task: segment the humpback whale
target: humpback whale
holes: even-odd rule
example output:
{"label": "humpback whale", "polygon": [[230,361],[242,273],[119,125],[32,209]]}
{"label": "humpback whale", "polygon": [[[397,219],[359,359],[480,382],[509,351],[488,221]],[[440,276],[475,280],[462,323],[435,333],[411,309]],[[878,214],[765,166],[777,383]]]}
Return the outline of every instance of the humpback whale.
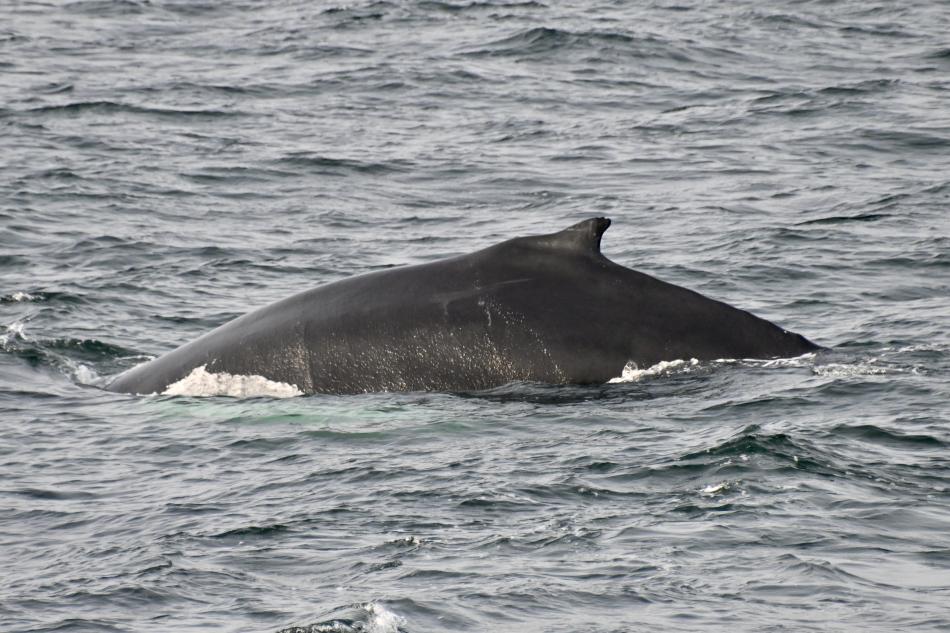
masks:
{"label": "humpback whale", "polygon": [[308,290],[241,316],[172,351],[118,375],[105,387],[111,391],[142,394],[160,393],[201,367],[205,372],[258,377],[288,385],[303,393],[349,393],[390,391],[465,391],[489,388],[515,381],[587,384],[605,382],[620,375],[629,362],[644,367],[675,359],[756,359],[798,356],[821,348],[809,340],[750,313],[610,261],[600,252],[601,239],[611,220],[594,217],[552,234],[514,238],[475,252],[438,261],[368,273]]}

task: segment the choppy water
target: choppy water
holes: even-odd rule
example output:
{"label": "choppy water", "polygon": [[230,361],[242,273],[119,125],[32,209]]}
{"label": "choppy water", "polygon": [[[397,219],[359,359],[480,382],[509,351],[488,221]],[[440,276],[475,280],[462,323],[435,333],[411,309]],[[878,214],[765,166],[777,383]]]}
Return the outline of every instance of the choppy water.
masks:
{"label": "choppy water", "polygon": [[[489,631],[950,630],[950,10],[944,2],[384,2],[93,0],[0,3],[0,629],[6,631]],[[834,349],[825,355],[783,363],[683,365],[626,383],[584,388],[516,384],[481,394],[411,394],[263,399],[129,397],[98,391],[97,382],[261,304],[355,273],[464,253],[511,236],[556,230],[595,214],[613,218],[603,249],[614,260],[753,311]]]}

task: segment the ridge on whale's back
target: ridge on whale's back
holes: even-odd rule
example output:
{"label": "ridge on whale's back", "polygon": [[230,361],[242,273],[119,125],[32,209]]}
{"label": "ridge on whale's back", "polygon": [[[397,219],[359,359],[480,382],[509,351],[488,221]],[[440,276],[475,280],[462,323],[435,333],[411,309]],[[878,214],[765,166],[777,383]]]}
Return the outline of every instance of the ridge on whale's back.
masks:
{"label": "ridge on whale's back", "polygon": [[107,388],[129,393],[181,393],[181,381],[221,375],[251,377],[287,387],[287,394],[425,390],[452,391],[490,388],[514,381],[554,383],[603,383],[619,376],[630,363],[643,367],[677,359],[760,358],[791,357],[819,349],[813,343],[752,314],[612,262],[600,253],[601,238],[611,223],[607,218],[592,218],[552,234],[514,238],[470,254],[419,265],[376,271],[306,291],[239,317],[196,340],[119,376]]}

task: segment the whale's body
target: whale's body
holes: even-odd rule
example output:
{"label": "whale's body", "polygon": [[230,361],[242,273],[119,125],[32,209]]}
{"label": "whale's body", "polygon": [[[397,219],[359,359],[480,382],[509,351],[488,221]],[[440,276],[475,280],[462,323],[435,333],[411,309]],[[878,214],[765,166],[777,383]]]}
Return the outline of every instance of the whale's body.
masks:
{"label": "whale's body", "polygon": [[618,376],[630,361],[645,368],[664,360],[791,357],[820,349],[810,341],[747,312],[611,262],[600,253],[600,240],[611,221],[596,217],[550,235],[516,238],[476,252],[431,263],[373,272],[306,291],[244,315],[164,355],[119,375],[107,388],[120,393],[160,393],[201,366],[208,372],[260,377],[294,386],[303,393],[344,393],[417,390],[462,391],[488,388],[514,381],[557,383],[601,383]]}

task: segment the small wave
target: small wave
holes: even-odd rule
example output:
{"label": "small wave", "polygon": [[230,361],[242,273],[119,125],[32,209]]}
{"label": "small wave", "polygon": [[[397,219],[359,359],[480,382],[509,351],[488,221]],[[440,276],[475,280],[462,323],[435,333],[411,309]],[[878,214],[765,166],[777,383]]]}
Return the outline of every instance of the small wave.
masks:
{"label": "small wave", "polygon": [[468,12],[473,12],[485,10],[496,11],[500,9],[511,11],[517,9],[542,9],[547,7],[544,4],[531,0],[516,2],[508,2],[501,4],[495,2],[477,1],[462,4],[458,4],[437,0],[431,0],[420,2],[419,7],[423,9],[430,9],[454,14]]}
{"label": "small wave", "polygon": [[5,326],[5,332],[0,337],[0,350],[9,352],[16,351],[16,341],[26,341],[30,340],[25,333],[25,323],[22,321],[16,321]]}
{"label": "small wave", "polygon": [[874,25],[870,26],[854,25],[848,25],[838,29],[839,33],[846,36],[853,35],[865,35],[901,38],[910,38],[915,37],[913,33],[893,25]]}
{"label": "small wave", "polygon": [[200,171],[184,172],[179,172],[179,177],[201,184],[223,182],[239,182],[243,183],[254,182],[266,182],[276,178],[288,177],[294,174],[284,170],[268,169],[260,169],[244,166],[229,167],[225,166],[203,165]]}
{"label": "small wave", "polygon": [[276,523],[278,524],[267,525],[261,526],[255,525],[232,529],[212,536],[212,538],[219,539],[243,539],[264,538],[269,537],[275,534],[286,532],[290,529],[287,525]]}
{"label": "small wave", "polygon": [[868,361],[848,364],[846,363],[831,363],[815,366],[812,370],[815,375],[827,377],[846,377],[870,375],[882,375],[890,373],[896,373],[896,370],[882,367],[874,364],[874,359]]}
{"label": "small wave", "polygon": [[892,214],[880,213],[862,213],[851,216],[830,216],[808,220],[797,223],[799,225],[809,225],[836,224],[854,222],[872,222],[892,217]]}
{"label": "small wave", "polygon": [[[678,470],[688,467],[701,471],[712,468],[721,475],[724,469],[734,470],[739,467],[744,471],[748,468],[756,470],[799,470],[829,476],[837,476],[844,473],[837,465],[837,457],[824,452],[806,439],[786,433],[769,433],[754,423],[730,437],[701,450],[694,450],[680,457],[675,465]],[[707,485],[698,492],[704,495],[715,495],[727,491],[735,490],[740,494],[745,494],[738,481],[731,479],[719,483]]]}
{"label": "small wave", "polygon": [[897,79],[872,79],[857,82],[837,84],[832,86],[828,86],[817,91],[820,94],[843,95],[864,94],[882,91],[891,89],[901,85],[901,80]]}
{"label": "small wave", "polygon": [[950,47],[935,50],[930,53],[925,55],[925,59],[944,60],[950,60]]}
{"label": "small wave", "polygon": [[405,619],[384,607],[378,603],[371,603],[365,606],[366,611],[371,615],[367,630],[372,633],[398,633],[400,626],[405,624]]}
{"label": "small wave", "polygon": [[74,383],[89,386],[102,386],[103,379],[94,368],[84,362],[78,360],[69,356],[50,351],[47,351],[48,362],[55,367],[68,376]]}
{"label": "small wave", "polygon": [[916,151],[937,150],[941,151],[950,144],[950,138],[937,134],[935,130],[908,129],[900,130],[885,130],[872,128],[861,130],[856,137],[870,141],[875,150],[891,152],[895,149]]}
{"label": "small wave", "polygon": [[748,461],[747,455],[782,455],[792,462],[798,462],[795,456],[804,451],[802,447],[795,443],[790,435],[783,433],[766,433],[757,423],[748,426],[729,438],[707,448],[689,453],[680,457],[680,462],[687,462],[693,460],[707,461],[709,456],[716,457],[737,458],[742,462]]}
{"label": "small wave", "polygon": [[740,362],[752,366],[759,366],[767,368],[793,368],[811,366],[816,358],[816,354],[812,352],[797,357],[769,359],[745,359],[741,360],[731,359],[718,359],[713,363],[722,364],[736,364]]}
{"label": "small wave", "polygon": [[0,297],[0,303],[30,302],[37,300],[37,296],[30,294],[26,292],[18,291],[11,294]]}
{"label": "small wave", "polygon": [[399,633],[406,625],[405,618],[388,609],[377,601],[337,610],[334,616],[312,624],[295,626],[282,629],[277,633]]}
{"label": "small wave", "polygon": [[49,95],[73,92],[75,86],[70,83],[53,82],[48,84],[39,90],[41,93]]}
{"label": "small wave", "polygon": [[811,368],[814,375],[826,377],[841,378],[864,376],[907,374],[920,374],[928,372],[927,366],[919,364],[920,358],[906,357],[915,354],[942,351],[939,346],[923,345],[901,347],[896,349],[888,347],[872,352],[875,355],[864,355],[857,358],[841,359],[837,362],[827,362],[815,363]]}
{"label": "small wave", "polygon": [[946,443],[933,435],[909,433],[901,430],[889,429],[871,424],[861,424],[855,425],[841,424],[830,430],[834,435],[854,438],[866,442],[914,450],[927,449],[946,449]]}
{"label": "small wave", "polygon": [[69,115],[87,112],[95,112],[109,114],[121,113],[168,117],[224,117],[239,116],[243,113],[218,110],[171,109],[140,106],[118,102],[108,101],[85,101],[54,105],[42,106],[29,109],[24,112],[36,114],[62,114]]}
{"label": "small wave", "polygon": [[283,398],[300,396],[304,393],[294,385],[277,381],[273,381],[258,375],[235,375],[224,372],[218,373],[207,372],[205,364],[194,369],[184,378],[168,386],[162,395],[203,397],[212,396],[227,396],[240,398],[261,397]]}
{"label": "small wave", "polygon": [[84,339],[61,338],[41,342],[44,349],[56,352],[62,352],[83,360],[95,362],[109,360],[123,357],[138,356],[134,351],[95,339]]}
{"label": "small wave", "polygon": [[103,378],[92,368],[85,364],[66,360],[65,365],[71,370],[69,373],[74,382],[82,385],[93,386],[98,386],[102,384]]}
{"label": "small wave", "polygon": [[723,358],[702,362],[695,358],[687,360],[681,359],[660,362],[641,370],[634,361],[628,361],[619,377],[612,378],[607,383],[627,383],[640,381],[644,378],[685,374],[725,366],[739,365],[751,367],[778,368],[793,368],[811,366],[816,357],[816,353],[808,353],[797,357],[769,359],[733,359]]}
{"label": "small wave", "polygon": [[122,348],[94,340],[64,339],[57,339],[50,341],[37,340],[27,333],[25,321],[16,321],[5,326],[5,331],[0,336],[0,351],[10,354],[23,360],[32,365],[49,366],[59,370],[77,384],[96,386],[101,383],[102,379],[97,372],[84,361],[93,362],[110,359],[128,352]]}
{"label": "small wave", "polygon": [[422,545],[424,541],[415,535],[408,535],[410,536],[400,537],[386,542],[385,546],[390,546],[398,548],[405,548],[407,547],[416,548]]}
{"label": "small wave", "polygon": [[931,352],[947,353],[950,352],[950,347],[938,344],[918,344],[902,346],[896,349],[890,347],[886,347],[881,349],[882,352],[896,351],[898,353],[908,353]]}
{"label": "small wave", "polygon": [[817,20],[808,19],[806,16],[789,13],[767,13],[763,11],[753,11],[748,14],[749,19],[761,22],[796,27],[803,27],[822,30],[826,26]]}
{"label": "small wave", "polygon": [[473,398],[481,400],[493,400],[499,402],[527,402],[550,405],[586,402],[600,399],[611,398],[617,395],[601,384],[591,385],[557,384],[519,381],[515,381],[496,387],[480,390],[458,392],[454,395],[463,398]]}
{"label": "small wave", "polygon": [[100,20],[108,16],[116,16],[139,15],[145,13],[149,5],[147,1],[141,2],[130,0],[80,0],[76,2],[68,3],[63,7],[69,12],[94,16]]}
{"label": "small wave", "polygon": [[579,47],[601,48],[619,45],[631,45],[635,40],[630,35],[614,32],[588,32],[576,33],[555,28],[535,27],[489,43],[477,50],[471,51],[468,55],[481,56],[536,55]]}
{"label": "small wave", "polygon": [[396,173],[406,171],[408,165],[398,161],[385,163],[364,162],[356,160],[330,157],[305,153],[294,153],[273,161],[279,165],[301,167],[316,171],[316,173],[331,175],[343,175],[349,173],[371,174],[376,175],[390,173]]}
{"label": "small wave", "polygon": [[734,482],[724,481],[717,484],[711,484],[706,486],[700,490],[700,493],[706,496],[714,496],[728,491],[736,485]]}

